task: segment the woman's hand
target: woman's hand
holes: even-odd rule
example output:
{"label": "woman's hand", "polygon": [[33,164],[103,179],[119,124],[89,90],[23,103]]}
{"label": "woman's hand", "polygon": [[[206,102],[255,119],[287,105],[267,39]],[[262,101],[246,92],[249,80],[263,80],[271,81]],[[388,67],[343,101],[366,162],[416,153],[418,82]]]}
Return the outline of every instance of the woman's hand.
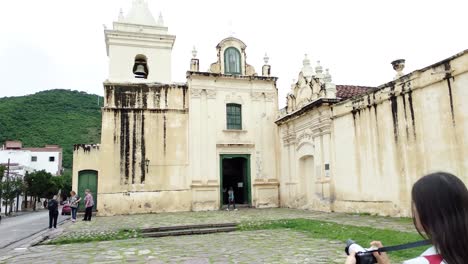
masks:
{"label": "woman's hand", "polygon": [[356,264],[356,260],[355,255],[356,253],[352,251],[346,259],[345,264]]}
{"label": "woman's hand", "polygon": [[[390,264],[390,261],[386,253],[384,252],[380,253],[378,252],[374,252],[373,254],[375,258],[376,258],[378,262],[376,263],[381,264]],[[373,241],[370,243],[372,247],[381,248],[383,247],[383,244],[379,241]]]}

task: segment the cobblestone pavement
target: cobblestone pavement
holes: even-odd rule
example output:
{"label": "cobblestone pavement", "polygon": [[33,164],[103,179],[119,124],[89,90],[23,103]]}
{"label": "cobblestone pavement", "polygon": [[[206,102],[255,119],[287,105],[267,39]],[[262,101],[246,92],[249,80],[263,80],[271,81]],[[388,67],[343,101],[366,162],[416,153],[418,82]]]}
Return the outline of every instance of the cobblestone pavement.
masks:
{"label": "cobblestone pavement", "polygon": [[[343,241],[334,241],[318,239],[297,231],[281,229],[270,230],[251,231],[176,237],[154,238],[142,238],[112,241],[75,244],[41,246],[9,252],[7,256],[0,256],[0,263],[126,263],[130,262],[139,263],[188,263],[192,264],[201,263],[344,263]],[[147,227],[167,226],[208,223],[239,222],[245,223],[266,220],[302,218],[328,221],[346,225],[365,226],[403,231],[414,231],[411,221],[407,219],[319,212],[276,208],[278,209],[242,209],[238,211],[187,212],[105,217],[96,217],[90,222],[79,221],[74,224],[70,223],[63,227],[64,231],[61,237],[72,236],[80,236],[84,233],[100,233],[113,232],[124,228],[135,229]]]}
{"label": "cobblestone pavement", "polygon": [[304,210],[277,208],[271,209],[242,209],[238,211],[222,211],[188,212],[152,214],[130,215],[106,217],[96,217],[90,222],[78,222],[66,228],[64,236],[90,232],[106,232],[118,230],[125,228],[131,229],[192,224],[221,223],[233,222],[242,223],[254,221],[300,218],[322,220],[342,224],[358,226],[364,226],[410,232],[414,232],[414,227],[411,221],[404,219],[363,215],[356,215],[340,213],[328,213]]}
{"label": "cobblestone pavement", "polygon": [[191,264],[214,263],[320,263],[344,263],[343,243],[314,239],[302,233],[289,230],[264,230],[261,231],[224,233],[204,235],[140,239],[136,239],[55,246],[39,246],[28,249],[22,252],[13,253],[14,257],[6,259],[3,263],[65,263],[69,264],[76,263],[184,263]]}

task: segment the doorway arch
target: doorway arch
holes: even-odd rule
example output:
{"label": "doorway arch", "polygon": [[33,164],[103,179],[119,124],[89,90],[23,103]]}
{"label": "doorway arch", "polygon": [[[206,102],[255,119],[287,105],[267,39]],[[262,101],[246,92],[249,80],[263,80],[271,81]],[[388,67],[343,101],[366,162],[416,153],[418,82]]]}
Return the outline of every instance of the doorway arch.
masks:
{"label": "doorway arch", "polygon": [[250,167],[250,154],[221,154],[220,157],[220,209],[224,205],[228,203],[227,198],[227,192],[229,187],[233,187],[235,199],[236,204],[243,204],[251,206],[251,190]]}
{"label": "doorway arch", "polygon": [[301,196],[305,198],[306,205],[312,201],[312,197],[314,197],[316,191],[315,188],[315,181],[316,181],[314,173],[314,157],[311,155],[304,155],[299,160],[299,186],[298,190]]}

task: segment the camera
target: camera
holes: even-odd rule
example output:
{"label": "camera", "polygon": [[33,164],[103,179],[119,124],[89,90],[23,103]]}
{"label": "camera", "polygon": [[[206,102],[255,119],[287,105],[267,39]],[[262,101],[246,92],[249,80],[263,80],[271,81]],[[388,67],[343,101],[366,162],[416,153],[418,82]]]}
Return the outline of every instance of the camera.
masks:
{"label": "camera", "polygon": [[359,264],[370,264],[377,263],[377,259],[373,256],[373,252],[377,251],[376,250],[372,248],[368,249],[365,249],[359,245],[354,241],[350,239],[348,241],[347,239],[345,251],[348,256],[350,252],[356,252],[355,259],[356,257],[356,263]]}

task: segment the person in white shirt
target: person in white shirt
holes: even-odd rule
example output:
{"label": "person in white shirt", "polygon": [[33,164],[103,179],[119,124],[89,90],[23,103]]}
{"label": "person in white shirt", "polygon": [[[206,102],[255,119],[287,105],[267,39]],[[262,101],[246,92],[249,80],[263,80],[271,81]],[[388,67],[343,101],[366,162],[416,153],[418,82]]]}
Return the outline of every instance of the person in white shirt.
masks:
{"label": "person in white shirt", "polygon": [[[426,250],[419,257],[403,262],[403,264],[464,264],[468,263],[468,190],[464,183],[458,178],[452,174],[441,172],[437,172],[425,176],[420,179],[413,185],[412,192],[412,201],[413,221],[417,230],[422,237],[431,241],[433,246]],[[390,261],[386,253],[373,253],[379,264],[390,264]],[[356,264],[355,252],[351,252],[346,260],[345,264]],[[381,241],[372,241],[371,246],[378,248],[383,247]]]}

